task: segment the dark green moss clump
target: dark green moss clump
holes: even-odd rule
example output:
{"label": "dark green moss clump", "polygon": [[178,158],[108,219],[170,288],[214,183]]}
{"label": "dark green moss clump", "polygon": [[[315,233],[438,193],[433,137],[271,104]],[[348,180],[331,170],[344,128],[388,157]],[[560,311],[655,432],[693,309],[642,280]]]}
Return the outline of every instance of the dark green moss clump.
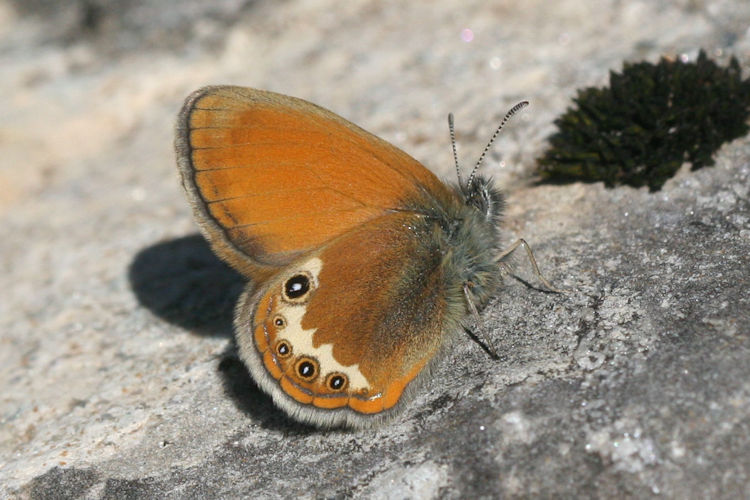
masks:
{"label": "dark green moss clump", "polygon": [[693,170],[714,164],[712,154],[724,143],[748,133],[748,116],[750,109],[750,80],[743,81],[738,61],[734,57],[727,68],[719,67],[701,51],[695,64],[663,59],[656,65],[646,62],[625,64],[622,73],[610,72],[610,88],[587,88],[579,91],[574,101],[576,105],[555,121],[559,131],[549,138],[551,147],[539,161],[541,177],[552,182],[603,181],[609,188],[620,183],[637,187],[647,185],[651,191],[658,190],[679,168],[684,161],[690,162]]}

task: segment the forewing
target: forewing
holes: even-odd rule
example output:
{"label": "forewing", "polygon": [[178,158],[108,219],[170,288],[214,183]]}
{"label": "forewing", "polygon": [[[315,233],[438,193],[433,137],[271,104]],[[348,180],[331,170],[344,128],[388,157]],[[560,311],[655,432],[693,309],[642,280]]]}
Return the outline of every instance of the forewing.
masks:
{"label": "forewing", "polygon": [[302,100],[269,92],[239,87],[205,87],[188,97],[179,117],[176,130],[176,151],[183,182],[198,219],[217,253],[236,268],[252,277],[265,276],[332,239],[392,209],[405,209],[405,200],[417,200],[432,196],[447,196],[447,189],[435,176],[407,154],[329,111]]}

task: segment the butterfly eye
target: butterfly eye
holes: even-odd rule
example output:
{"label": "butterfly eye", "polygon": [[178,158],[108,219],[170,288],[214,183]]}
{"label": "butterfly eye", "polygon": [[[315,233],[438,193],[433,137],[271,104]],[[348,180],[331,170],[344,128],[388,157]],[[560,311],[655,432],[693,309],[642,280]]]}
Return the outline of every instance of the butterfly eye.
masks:
{"label": "butterfly eye", "polygon": [[286,323],[285,319],[281,316],[276,315],[273,320],[273,324],[278,328],[281,329],[285,327]]}
{"label": "butterfly eye", "polygon": [[277,354],[281,358],[285,358],[289,357],[292,353],[292,349],[288,342],[284,341],[285,340],[280,340],[276,345],[275,349]]}
{"label": "butterfly eye", "polygon": [[318,374],[318,366],[316,361],[311,358],[303,357],[298,360],[295,366],[295,370],[298,376],[304,380],[313,380]]}
{"label": "butterfly eye", "polygon": [[300,303],[305,301],[311,289],[311,280],[309,275],[305,273],[300,273],[293,276],[283,283],[283,298],[290,302],[296,303]]}
{"label": "butterfly eye", "polygon": [[335,373],[329,375],[326,380],[326,384],[329,389],[336,392],[342,391],[347,385],[347,377],[344,375],[339,373]]}

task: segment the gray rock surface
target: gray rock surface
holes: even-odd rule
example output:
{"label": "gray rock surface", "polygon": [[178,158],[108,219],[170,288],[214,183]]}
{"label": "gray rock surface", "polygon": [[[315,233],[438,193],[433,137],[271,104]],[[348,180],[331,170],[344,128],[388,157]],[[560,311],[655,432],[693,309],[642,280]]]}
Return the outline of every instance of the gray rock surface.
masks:
{"label": "gray rock surface", "polygon": [[[369,496],[374,498],[591,497],[750,498],[750,139],[742,138],[719,151],[715,168],[681,172],[658,193],[597,185],[536,186],[532,174],[555,117],[568,106],[576,88],[601,84],[627,60],[696,56],[700,47],[722,61],[735,54],[747,71],[750,54],[750,3],[737,1],[455,2],[214,1],[74,2],[2,0],[0,8],[0,289],[0,498],[144,498]],[[231,309],[243,282],[213,256],[197,232],[177,179],[172,150],[172,124],[182,100],[191,90],[209,83],[234,83],[283,92],[324,105],[405,149],[446,179],[453,176],[445,115],[455,112],[460,156],[468,169],[501,116],[514,102],[527,97],[533,104],[504,132],[484,168],[508,189],[507,240],[526,237],[551,281],[572,290],[563,296],[539,292],[514,279],[481,316],[502,357],[495,362],[471,340],[456,344],[406,411],[392,424],[366,432],[320,431],[291,423],[252,382],[231,345]],[[524,259],[516,259],[518,275],[531,277]]]}

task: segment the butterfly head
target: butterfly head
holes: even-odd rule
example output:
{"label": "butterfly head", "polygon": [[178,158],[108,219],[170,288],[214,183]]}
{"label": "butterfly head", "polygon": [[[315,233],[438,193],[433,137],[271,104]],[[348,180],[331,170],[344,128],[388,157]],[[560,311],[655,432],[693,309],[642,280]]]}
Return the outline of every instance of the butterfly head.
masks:
{"label": "butterfly head", "polygon": [[464,200],[466,205],[474,208],[484,215],[484,218],[491,222],[497,223],[500,213],[504,207],[503,198],[500,192],[493,187],[493,183],[491,179],[477,175],[478,169],[497,136],[504,126],[513,115],[528,105],[528,101],[522,101],[508,111],[489,141],[471,172],[466,182],[462,181],[456,149],[453,114],[449,114],[448,118],[451,141],[458,180],[459,194]]}
{"label": "butterfly head", "polygon": [[504,198],[501,192],[494,187],[492,179],[479,176],[473,178],[471,185],[460,185],[459,187],[461,196],[466,206],[475,209],[485,219],[491,223],[496,224],[501,215],[504,205]]}
{"label": "butterfly head", "polygon": [[[463,205],[453,217],[457,227],[451,234],[451,264],[446,267],[454,272],[451,281],[451,288],[455,291],[461,289],[461,305],[474,309],[482,308],[496,292],[500,285],[500,278],[495,257],[499,250],[500,237],[498,227],[504,206],[504,198],[501,192],[494,187],[492,179],[477,174],[483,160],[500,131],[513,115],[528,105],[528,101],[522,101],[509,110],[492,136],[466,181],[462,180],[456,151],[454,127],[452,114],[448,117],[451,140],[458,181],[455,191]],[[460,307],[456,300],[456,308]]]}

